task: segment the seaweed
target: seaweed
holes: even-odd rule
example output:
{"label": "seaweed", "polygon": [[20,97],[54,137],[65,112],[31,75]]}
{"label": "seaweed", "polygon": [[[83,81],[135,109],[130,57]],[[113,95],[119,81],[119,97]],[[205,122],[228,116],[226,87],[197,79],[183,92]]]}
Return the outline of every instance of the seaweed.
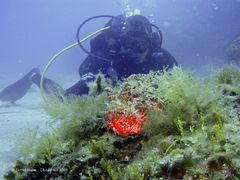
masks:
{"label": "seaweed", "polygon": [[80,139],[87,138],[94,134],[99,132],[103,126],[103,122],[105,117],[105,103],[106,95],[102,94],[98,96],[82,96],[84,97],[73,96],[66,98],[62,101],[62,100],[55,97],[50,97],[47,102],[44,106],[44,108],[48,114],[52,117],[54,123],[57,124],[57,132],[62,140],[73,140],[77,144]]}
{"label": "seaweed", "polygon": [[215,75],[215,80],[217,85],[221,90],[224,95],[235,96],[239,95],[240,93],[240,69],[236,66],[227,66],[217,71]]}
{"label": "seaweed", "polygon": [[[160,72],[151,72],[145,75],[134,75],[124,80],[122,84],[114,87],[109,85],[105,89],[103,76],[90,86],[94,88],[90,96],[62,98],[50,97],[44,106],[46,111],[52,118],[51,124],[52,128],[48,133],[41,133],[36,130],[29,136],[23,139],[21,161],[17,161],[15,167],[5,175],[6,179],[16,178],[23,179],[28,177],[35,179],[144,179],[240,179],[240,166],[239,159],[240,123],[238,115],[240,107],[239,92],[240,71],[236,68],[227,67],[218,71],[213,81],[203,82],[189,72],[179,67],[175,67],[171,70]],[[134,113],[138,118],[144,114],[145,120],[141,122],[141,128],[139,133],[122,136],[108,126],[109,113]],[[24,169],[31,169],[35,172],[24,171]],[[234,89],[234,94],[230,92]]]}

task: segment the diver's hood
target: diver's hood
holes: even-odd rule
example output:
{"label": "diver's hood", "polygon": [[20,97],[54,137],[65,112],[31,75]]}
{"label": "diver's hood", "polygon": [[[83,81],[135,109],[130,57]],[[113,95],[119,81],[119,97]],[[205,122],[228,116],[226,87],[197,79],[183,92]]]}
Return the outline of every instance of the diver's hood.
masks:
{"label": "diver's hood", "polygon": [[[157,26],[153,24],[145,17],[141,15],[135,15],[127,17],[123,15],[116,16],[104,15],[100,15],[89,18],[82,23],[78,28],[77,33],[77,37],[78,43],[82,50],[89,55],[98,59],[110,62],[116,57],[120,57],[124,54],[128,54],[133,53],[138,54],[142,54],[149,50],[152,52],[161,48],[162,40],[162,36],[161,32]],[[91,43],[91,50],[90,52],[84,48],[79,38],[79,33],[84,24],[89,21],[96,18],[101,18],[103,17],[112,18],[106,24],[103,32],[91,40],[90,45]],[[103,58],[95,53],[99,51],[105,52]],[[153,37],[153,33],[155,33],[152,28],[156,29],[158,35]]]}
{"label": "diver's hood", "polygon": [[139,34],[141,33],[143,34],[150,35],[152,32],[152,28],[151,24],[147,18],[141,15],[135,15],[131,16],[127,18],[126,19],[125,25],[123,30],[123,34],[130,32],[135,32]]}
{"label": "diver's hood", "polygon": [[151,24],[148,20],[148,19],[143,16],[139,15],[135,15],[127,18],[126,19],[120,38],[121,45],[124,52],[128,52],[140,54],[144,53],[145,55],[146,50],[150,48],[151,44],[152,25]]}

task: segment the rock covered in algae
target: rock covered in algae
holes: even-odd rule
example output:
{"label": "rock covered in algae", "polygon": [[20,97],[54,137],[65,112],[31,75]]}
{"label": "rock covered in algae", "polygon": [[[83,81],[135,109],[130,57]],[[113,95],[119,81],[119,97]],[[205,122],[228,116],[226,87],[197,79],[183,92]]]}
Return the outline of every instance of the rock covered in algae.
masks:
{"label": "rock covered in algae", "polygon": [[233,64],[240,65],[240,36],[238,37],[231,43],[227,49],[226,54],[226,59],[228,63]]}
{"label": "rock covered in algae", "polygon": [[[22,148],[25,152],[12,170],[5,175],[5,179],[112,179],[116,180],[121,179],[194,179],[240,179],[240,165],[239,158],[240,122],[232,102],[224,99],[228,94],[224,94],[222,90],[226,83],[235,81],[229,73],[219,73],[217,81],[212,83],[200,81],[189,73],[176,66],[172,71],[152,73],[146,75],[132,76],[125,80],[123,84],[107,91],[93,96],[75,97],[65,100],[52,100],[46,105],[48,114],[53,117],[55,125],[50,133],[30,136],[31,141],[24,141]],[[138,113],[143,109],[148,121],[143,123],[141,132],[134,135],[120,136],[115,132],[111,131],[107,125],[109,112],[127,111],[133,113]],[[229,84],[234,89],[235,84]],[[240,73],[234,73],[240,77]]]}

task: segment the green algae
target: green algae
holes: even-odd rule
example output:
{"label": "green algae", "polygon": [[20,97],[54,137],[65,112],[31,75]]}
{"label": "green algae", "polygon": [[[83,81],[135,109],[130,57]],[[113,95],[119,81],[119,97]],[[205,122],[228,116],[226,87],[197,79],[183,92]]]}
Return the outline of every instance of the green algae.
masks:
{"label": "green algae", "polygon": [[[238,107],[239,89],[240,71],[236,68],[229,67],[219,70],[213,82],[204,82],[179,67],[174,67],[172,71],[152,72],[147,75],[135,75],[128,78],[119,87],[108,87],[106,92],[101,84],[96,85],[92,84],[93,92],[98,92],[99,88],[103,93],[94,93],[90,96],[72,97],[65,99],[51,98],[44,107],[53,120],[51,124],[54,128],[46,135],[39,132],[34,132],[22,146],[24,160],[18,161],[13,169],[5,175],[6,179],[16,178],[23,179],[27,177],[38,179],[134,179],[219,179],[227,178],[232,179],[240,178],[239,146],[240,136],[240,123],[238,115]],[[125,137],[117,136],[106,127],[107,113],[111,111],[116,111],[126,109],[135,113],[140,106],[146,110],[148,121],[144,124],[140,135]],[[235,94],[226,93],[225,85],[234,90]],[[35,171],[23,171],[30,168]],[[101,83],[99,79],[97,83]]]}
{"label": "green algae", "polygon": [[226,59],[227,63],[232,64],[239,65],[240,63],[240,36],[238,37],[234,40],[231,43],[227,48],[226,51]]}
{"label": "green algae", "polygon": [[56,97],[49,98],[47,103],[45,104],[44,108],[49,115],[53,118],[53,123],[57,124],[57,134],[64,140],[72,140],[77,143],[80,139],[87,138],[94,134],[99,132],[99,128],[100,130],[103,126],[103,122],[105,113],[105,106],[104,102],[106,98],[106,94],[102,94],[98,96],[82,96],[84,97],[73,96],[66,98],[62,100]]}

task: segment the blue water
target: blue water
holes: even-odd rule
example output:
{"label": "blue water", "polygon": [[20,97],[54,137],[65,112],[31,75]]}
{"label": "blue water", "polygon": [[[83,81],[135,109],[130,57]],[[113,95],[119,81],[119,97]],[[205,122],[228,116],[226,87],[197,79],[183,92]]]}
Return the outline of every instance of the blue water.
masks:
{"label": "blue water", "polygon": [[[225,50],[229,43],[240,34],[240,4],[239,0],[145,0],[100,0],[90,0],[86,1],[80,0],[37,0],[33,1],[29,0],[2,0],[0,3],[0,37],[1,41],[0,46],[0,73],[16,73],[16,75],[26,72],[31,68],[36,66],[42,69],[52,55],[53,56],[60,49],[76,41],[76,30],[80,23],[87,18],[96,15],[104,14],[117,15],[123,12],[128,4],[130,11],[136,8],[140,8],[143,14],[153,20],[162,30],[164,37],[163,47],[167,49],[173,54],[180,64],[192,66],[196,66],[211,62],[204,60],[204,57],[217,57],[223,60]],[[75,48],[59,58],[52,71],[59,72],[68,72],[77,73],[77,69],[79,65],[86,56],[79,48]],[[95,30],[103,26],[107,19],[95,20],[87,25],[82,31],[82,37]]]}
{"label": "blue water", "polygon": [[[169,51],[176,58],[180,65],[197,70],[202,70],[199,74],[203,75],[205,67],[214,66],[218,67],[225,63],[225,56],[226,49],[232,41],[240,35],[240,0],[127,0],[40,0],[0,0],[0,90],[11,82],[20,77],[34,67],[38,67],[42,69],[53,55],[61,49],[72,43],[76,42],[76,31],[79,25],[87,18],[97,15],[119,15],[125,11],[130,12],[137,8],[141,9],[141,13],[147,17],[162,30],[163,36],[163,47]],[[87,55],[80,48],[76,47],[58,58],[51,67],[48,76],[53,75],[60,84],[69,85],[74,82],[78,81],[78,67]],[[82,30],[81,36],[83,37],[104,26],[108,19],[101,19],[90,22]],[[0,117],[0,124],[6,125],[6,129],[13,124],[16,116],[11,119],[12,115],[7,116],[6,113],[10,109],[1,109],[2,114]],[[13,107],[13,111],[26,112],[26,107],[21,108],[17,107]],[[37,106],[40,101],[38,98],[37,101],[30,101],[31,106]],[[31,99],[33,94],[30,94],[30,99],[23,99],[20,103],[26,104]],[[34,96],[40,97],[39,93],[35,93]],[[88,48],[88,42],[84,45]],[[1,141],[7,142],[6,138]],[[73,76],[75,79],[68,79]],[[8,132],[10,133],[11,127]]]}

